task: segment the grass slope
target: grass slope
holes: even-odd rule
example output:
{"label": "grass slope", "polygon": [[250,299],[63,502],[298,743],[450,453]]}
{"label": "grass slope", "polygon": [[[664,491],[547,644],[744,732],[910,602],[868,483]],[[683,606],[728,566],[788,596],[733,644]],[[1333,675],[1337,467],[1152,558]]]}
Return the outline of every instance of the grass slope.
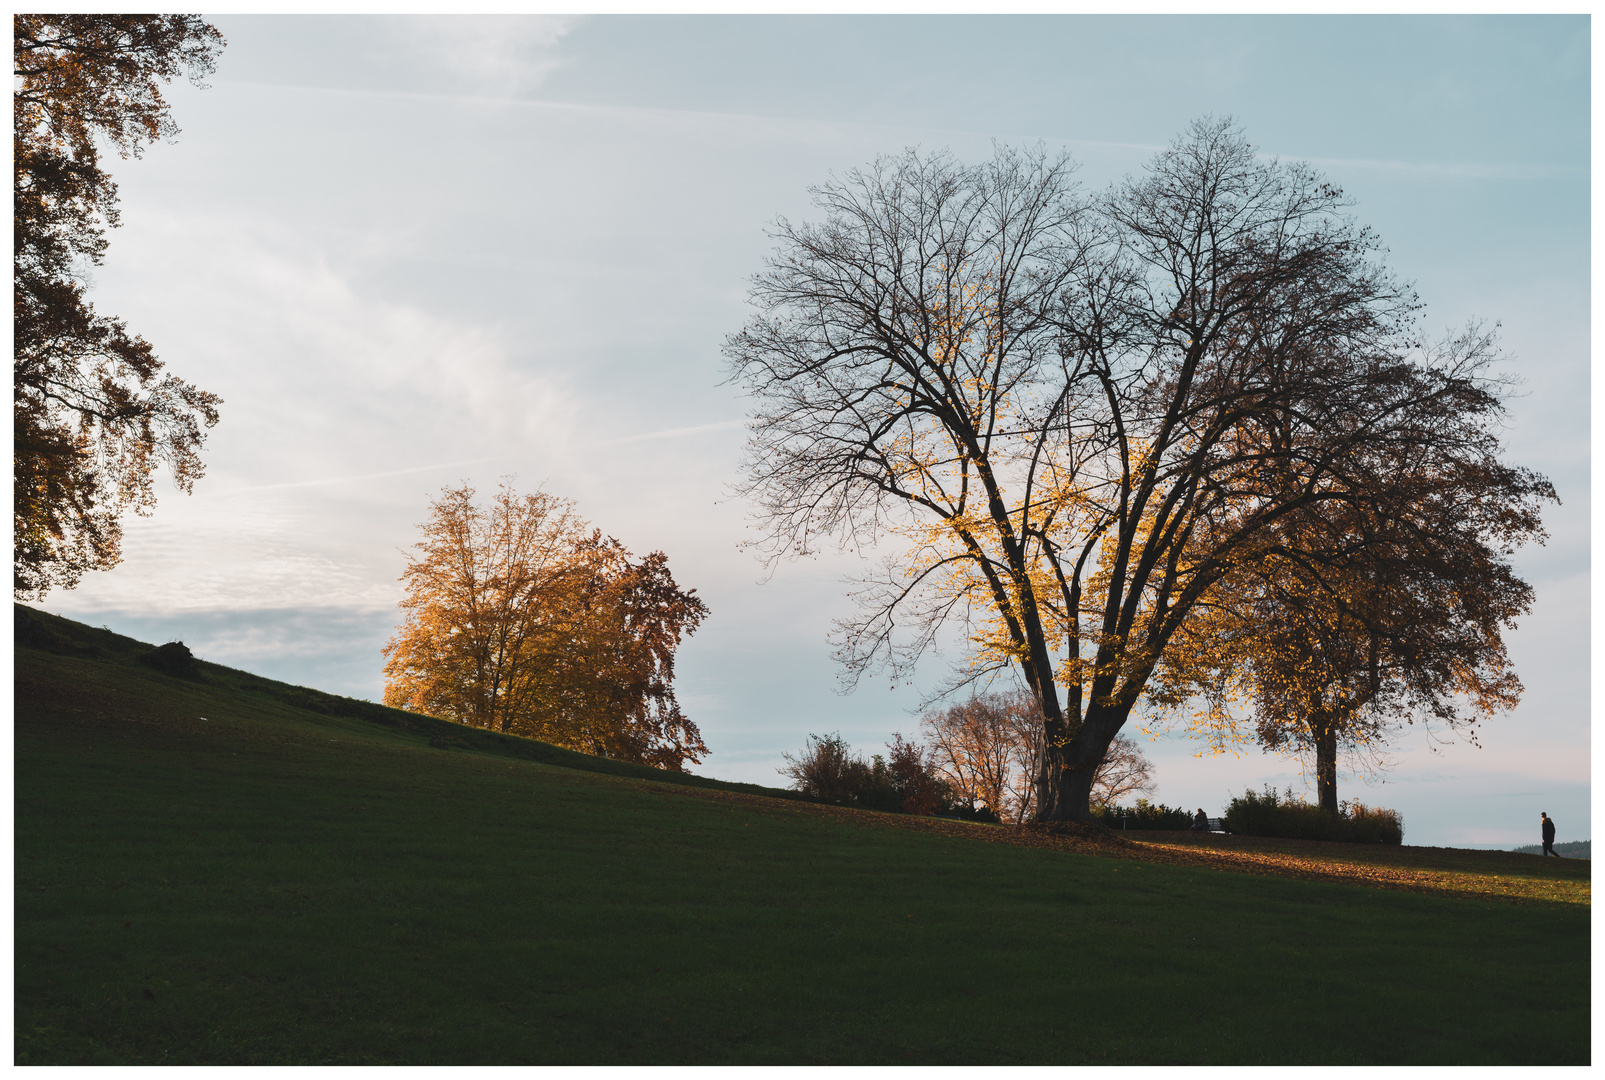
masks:
{"label": "grass slope", "polygon": [[140,644],[31,612],[39,627],[16,652],[16,1059],[17,1063],[994,1063],[1587,1063],[1589,1055],[1588,906],[1442,896],[1066,853],[865,824],[884,818],[728,793],[745,786],[692,781],[454,730],[470,749],[443,751],[426,745],[438,721],[352,704],[206,665],[199,682],[161,676],[134,663]]}

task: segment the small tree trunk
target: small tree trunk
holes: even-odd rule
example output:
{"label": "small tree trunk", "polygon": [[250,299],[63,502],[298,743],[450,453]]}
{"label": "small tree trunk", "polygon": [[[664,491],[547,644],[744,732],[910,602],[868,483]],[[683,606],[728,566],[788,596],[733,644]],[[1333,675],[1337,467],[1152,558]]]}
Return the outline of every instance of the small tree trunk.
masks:
{"label": "small tree trunk", "polygon": [[1316,739],[1316,777],[1317,797],[1320,808],[1335,816],[1339,811],[1337,792],[1337,735],[1336,724],[1328,717],[1322,716],[1317,720]]}

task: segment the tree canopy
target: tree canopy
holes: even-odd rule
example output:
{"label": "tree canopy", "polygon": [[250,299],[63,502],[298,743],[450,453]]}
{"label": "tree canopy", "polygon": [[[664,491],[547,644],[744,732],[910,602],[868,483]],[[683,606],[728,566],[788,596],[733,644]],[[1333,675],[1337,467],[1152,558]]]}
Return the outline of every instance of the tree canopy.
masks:
{"label": "tree canopy", "polygon": [[[880,664],[906,672],[953,620],[967,628],[971,662],[959,681],[1015,667],[1039,704],[1044,744],[1036,812],[1041,818],[1087,818],[1095,773],[1170,647],[1214,588],[1272,557],[1318,559],[1287,521],[1358,514],[1372,520],[1409,519],[1417,501],[1441,497],[1443,487],[1385,483],[1402,468],[1452,477],[1505,468],[1498,461],[1499,388],[1481,375],[1486,354],[1420,345],[1417,298],[1383,268],[1378,238],[1352,221],[1344,194],[1306,165],[1263,159],[1228,121],[1198,121],[1139,176],[1092,197],[1075,186],[1070,158],[1002,148],[979,166],[910,151],[811,189],[823,222],[775,224],[776,249],[750,291],[758,314],[725,344],[732,375],[756,399],[743,490],[757,505],[771,558],[806,553],[828,536],[853,546],[896,536],[905,550],[855,590],[861,614],[843,624],[838,653],[852,674]],[[1553,492],[1540,476],[1506,468],[1502,496],[1522,514]]]}
{"label": "tree canopy", "polygon": [[41,597],[53,586],[72,587],[86,570],[110,568],[120,560],[121,511],[149,512],[155,501],[151,474],[166,464],[177,487],[188,492],[202,472],[203,429],[217,423],[219,398],[164,371],[151,346],[117,319],[99,315],[85,298],[85,270],[103,261],[106,229],[118,225],[117,187],[100,165],[98,139],[125,156],[178,133],[160,87],[182,71],[196,83],[213,68],[224,41],[216,29],[191,15],[25,15],[14,15],[14,588],[18,598]]}
{"label": "tree canopy", "polygon": [[586,525],[569,502],[540,491],[520,496],[505,483],[486,507],[467,484],[441,492],[405,572],[404,622],[385,648],[385,703],[492,730],[526,735],[587,753],[678,770],[708,751],[695,724],[682,713],[672,690],[675,650],[709,613],[693,590],[679,589],[661,551],[636,560],[621,544]]}

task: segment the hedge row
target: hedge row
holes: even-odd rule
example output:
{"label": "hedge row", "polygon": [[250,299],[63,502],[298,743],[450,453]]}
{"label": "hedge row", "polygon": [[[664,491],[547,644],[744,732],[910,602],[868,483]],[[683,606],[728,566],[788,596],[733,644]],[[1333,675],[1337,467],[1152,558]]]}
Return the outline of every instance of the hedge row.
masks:
{"label": "hedge row", "polygon": [[1253,836],[1402,845],[1404,829],[1401,815],[1395,810],[1369,807],[1357,802],[1342,802],[1338,814],[1334,815],[1293,795],[1291,789],[1280,795],[1269,785],[1262,793],[1247,792],[1231,800],[1223,817],[1227,832]]}
{"label": "hedge row", "polygon": [[1101,805],[1093,807],[1093,819],[1113,830],[1184,830],[1189,828],[1193,821],[1193,815],[1182,809],[1169,807],[1162,804],[1151,804],[1146,799],[1138,798],[1135,807],[1130,808],[1112,805]]}

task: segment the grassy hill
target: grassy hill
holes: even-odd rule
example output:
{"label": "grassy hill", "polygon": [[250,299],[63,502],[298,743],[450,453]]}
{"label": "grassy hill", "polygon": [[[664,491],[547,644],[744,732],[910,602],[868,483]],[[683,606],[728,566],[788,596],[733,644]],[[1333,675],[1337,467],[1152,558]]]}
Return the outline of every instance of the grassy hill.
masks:
{"label": "grassy hill", "polygon": [[[164,675],[136,661],[149,645],[21,608],[16,654],[15,1056],[20,1063],[526,1063],[667,1064],[1586,1063],[1589,1058],[1588,863],[1494,853],[1453,870],[1366,867],[1353,883],[1339,875],[1366,855],[1304,855],[1263,866],[1162,842],[1087,854],[1023,832],[818,807],[763,789],[621,765],[200,664],[193,679]],[[1274,876],[1300,860],[1318,867],[1300,876]],[[1421,892],[1403,873],[1436,875]]]}

